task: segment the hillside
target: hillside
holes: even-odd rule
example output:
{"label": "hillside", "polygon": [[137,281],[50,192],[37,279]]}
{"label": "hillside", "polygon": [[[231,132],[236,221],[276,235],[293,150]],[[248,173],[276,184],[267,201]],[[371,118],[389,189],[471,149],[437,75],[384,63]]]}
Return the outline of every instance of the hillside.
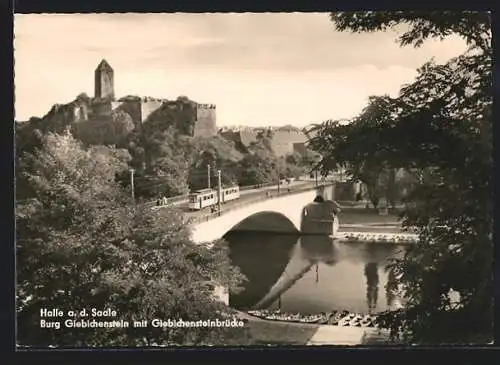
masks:
{"label": "hillside", "polygon": [[[298,135],[299,140],[304,139],[291,125],[280,131],[252,131],[241,134],[236,138],[224,133],[213,135],[195,132],[206,130],[197,126],[200,115],[197,103],[183,96],[171,101],[135,96],[127,96],[115,101],[93,98],[81,93],[73,102],[65,104],[55,104],[43,118],[32,118],[28,121],[16,123],[16,156],[24,162],[23,154],[34,152],[42,137],[50,132],[61,134],[68,131],[85,146],[114,146],[129,156],[129,166],[135,170],[135,191],[138,198],[150,199],[159,195],[173,196],[185,193],[190,189],[206,188],[209,164],[215,181],[216,170],[221,170],[223,184],[254,185],[278,180],[276,164],[280,164],[281,177],[301,175],[308,168],[298,156],[285,158],[293,155],[287,135]],[[278,155],[273,145],[279,142],[280,134],[285,136],[284,146]],[[128,172],[117,177],[118,181],[125,186],[131,182]],[[18,178],[21,196],[23,191],[22,178]],[[29,168],[22,161],[18,168]]]}

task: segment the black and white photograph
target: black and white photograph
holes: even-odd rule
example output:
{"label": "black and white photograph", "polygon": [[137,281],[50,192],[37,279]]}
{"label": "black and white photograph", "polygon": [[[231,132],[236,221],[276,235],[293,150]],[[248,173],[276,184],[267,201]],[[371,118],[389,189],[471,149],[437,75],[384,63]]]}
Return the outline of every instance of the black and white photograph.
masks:
{"label": "black and white photograph", "polygon": [[493,303],[492,52],[491,15],[485,11],[378,11],[306,13],[148,13],[14,14],[16,333],[16,349],[220,347],[289,346],[427,346],[493,344]]}

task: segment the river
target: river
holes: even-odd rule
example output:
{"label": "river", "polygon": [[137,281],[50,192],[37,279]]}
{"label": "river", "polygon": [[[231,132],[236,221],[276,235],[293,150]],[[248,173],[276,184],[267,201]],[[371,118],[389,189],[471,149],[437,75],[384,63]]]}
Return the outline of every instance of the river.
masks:
{"label": "river", "polygon": [[232,263],[240,268],[247,279],[243,286],[243,291],[230,294],[230,305],[238,309],[279,309],[283,312],[309,314],[342,310],[364,314],[375,313],[396,307],[400,302],[390,289],[395,287],[395,279],[386,269],[389,259],[402,256],[404,247],[390,243],[342,243],[325,236],[313,235],[309,236],[283,235],[264,233],[230,232],[225,238],[229,243]]}

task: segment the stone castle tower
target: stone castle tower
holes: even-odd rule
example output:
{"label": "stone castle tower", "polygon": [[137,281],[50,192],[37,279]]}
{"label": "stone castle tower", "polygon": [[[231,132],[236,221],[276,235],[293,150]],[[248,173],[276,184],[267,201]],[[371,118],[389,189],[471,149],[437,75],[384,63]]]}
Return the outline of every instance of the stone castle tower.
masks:
{"label": "stone castle tower", "polygon": [[114,100],[114,71],[107,61],[103,59],[97,67],[95,71],[95,98],[104,99],[104,98]]}

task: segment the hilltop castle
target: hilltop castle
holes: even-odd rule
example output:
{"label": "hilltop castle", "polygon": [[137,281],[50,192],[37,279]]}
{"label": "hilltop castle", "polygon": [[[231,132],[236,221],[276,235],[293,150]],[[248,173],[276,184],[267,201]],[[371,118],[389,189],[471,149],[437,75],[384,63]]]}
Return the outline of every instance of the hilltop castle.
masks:
{"label": "hilltop castle", "polygon": [[[73,102],[64,105],[56,104],[43,119],[59,120],[60,123],[78,123],[102,117],[105,121],[113,112],[124,112],[129,115],[135,125],[139,126],[151,119],[162,119],[165,112],[178,111],[178,118],[177,130],[184,134],[195,136],[202,136],[209,137],[217,134],[216,117],[216,106],[212,104],[200,104],[190,100],[186,97],[179,97],[175,100],[169,100],[149,97],[127,96],[115,100],[114,70],[104,58],[98,65],[94,72],[94,97],[89,97],[84,94],[79,95]],[[255,128],[246,127],[230,128],[221,128],[220,133],[223,137],[243,146],[247,147],[257,140],[257,135],[263,131],[272,130],[271,144],[274,151],[279,157],[296,152],[304,154],[309,137],[300,129],[291,126]]]}
{"label": "hilltop castle", "polygon": [[104,58],[98,65],[94,73],[94,97],[90,98],[84,94],[78,96],[75,101],[65,105],[55,104],[46,117],[55,117],[59,116],[65,119],[69,118],[73,122],[82,122],[97,117],[106,116],[116,111],[121,111],[129,114],[136,126],[144,123],[156,112],[160,113],[166,109],[182,111],[188,109],[194,110],[192,115],[187,112],[186,123],[194,123],[189,133],[193,136],[212,136],[217,134],[216,119],[216,106],[212,104],[200,104],[181,96],[175,100],[170,100],[148,97],[126,96],[116,100],[114,85],[115,78],[113,68]]}

